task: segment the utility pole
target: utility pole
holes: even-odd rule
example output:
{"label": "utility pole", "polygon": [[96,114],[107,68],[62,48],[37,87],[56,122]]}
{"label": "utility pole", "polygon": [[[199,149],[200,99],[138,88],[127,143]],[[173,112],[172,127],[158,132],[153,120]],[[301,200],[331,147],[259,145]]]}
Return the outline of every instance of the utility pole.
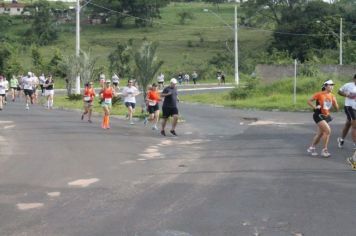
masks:
{"label": "utility pole", "polygon": [[[77,0],[76,3],[76,57],[78,61],[80,54],[80,4],[79,0]],[[80,76],[79,73],[76,77],[76,81],[75,92],[76,94],[80,94]]]}
{"label": "utility pole", "polygon": [[339,44],[339,59],[340,65],[343,65],[342,54],[343,56],[343,51],[342,47],[343,48],[342,44],[343,40],[343,36],[342,29],[343,21],[341,17],[340,20],[340,32],[339,41],[340,39]]}
{"label": "utility pole", "polygon": [[235,12],[234,16],[235,20],[235,25],[234,29],[235,33],[235,84],[238,85],[239,85],[239,73],[238,64],[239,66],[238,59],[238,33],[237,16],[237,4],[235,4]]}

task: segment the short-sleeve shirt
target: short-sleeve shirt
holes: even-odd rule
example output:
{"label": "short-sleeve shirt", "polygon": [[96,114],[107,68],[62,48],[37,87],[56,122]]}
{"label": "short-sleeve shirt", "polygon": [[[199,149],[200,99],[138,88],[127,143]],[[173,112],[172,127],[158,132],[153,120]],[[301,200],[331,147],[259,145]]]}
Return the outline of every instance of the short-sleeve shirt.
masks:
{"label": "short-sleeve shirt", "polygon": [[165,88],[164,89],[162,92],[164,94],[168,93],[172,93],[173,94],[164,97],[164,101],[162,107],[166,107],[175,108],[177,107],[177,95],[178,95],[176,87],[173,88],[169,86]]}
{"label": "short-sleeve shirt", "polygon": [[147,97],[148,99],[154,101],[152,102],[149,101],[149,105],[152,106],[156,105],[160,100],[160,97],[158,92],[156,91],[150,90],[147,95]]}
{"label": "short-sleeve shirt", "polygon": [[10,78],[10,87],[12,88],[16,88],[19,84],[17,79],[16,78],[12,78],[11,80]]}
{"label": "short-sleeve shirt", "polygon": [[350,106],[354,108],[352,109],[356,109],[356,86],[354,82],[350,82],[343,85],[339,90],[340,91],[344,93],[350,94],[348,95],[351,97],[345,97],[345,106]]}
{"label": "short-sleeve shirt", "polygon": [[139,92],[137,88],[133,86],[129,87],[125,87],[122,92],[122,94],[124,94],[125,98],[124,96],[124,100],[125,104],[127,102],[132,103],[136,103],[135,95]]}
{"label": "short-sleeve shirt", "polygon": [[2,81],[0,83],[0,94],[5,94],[6,93],[5,88],[5,83],[6,82]]}
{"label": "short-sleeve shirt", "polygon": [[329,109],[330,110],[335,102],[335,97],[333,94],[322,91],[322,92],[315,93],[313,96],[313,99],[315,99],[317,103],[317,105],[320,105],[321,107],[320,112],[321,110],[321,114],[328,116],[330,113]]}
{"label": "short-sleeve shirt", "polygon": [[26,90],[32,90],[33,88],[33,86],[34,82],[32,77],[23,77],[22,81],[23,85],[23,88]]}

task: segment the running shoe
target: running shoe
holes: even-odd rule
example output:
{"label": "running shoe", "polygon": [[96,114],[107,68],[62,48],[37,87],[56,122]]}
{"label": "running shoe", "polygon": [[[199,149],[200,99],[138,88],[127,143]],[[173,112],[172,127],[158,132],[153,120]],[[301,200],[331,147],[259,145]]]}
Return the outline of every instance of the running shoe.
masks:
{"label": "running shoe", "polygon": [[321,156],[324,157],[330,157],[331,155],[328,151],[327,149],[323,149],[321,152]]}
{"label": "running shoe", "polygon": [[161,132],[161,135],[166,136],[166,134],[164,130],[161,130],[160,134]]}
{"label": "running shoe", "polygon": [[148,121],[147,117],[145,117],[144,120],[144,125],[146,125]]}
{"label": "running shoe", "polygon": [[84,114],[82,114],[81,119],[82,121],[84,118]]}
{"label": "running shoe", "polygon": [[134,122],[132,121],[130,121],[130,125],[134,125]]}
{"label": "running shoe", "polygon": [[352,159],[354,158],[350,157],[345,160],[351,165],[352,170],[356,170],[356,162]]}
{"label": "running shoe", "polygon": [[317,156],[318,154],[316,151],[315,147],[312,147],[312,146],[308,148],[307,151],[307,152],[313,156]]}
{"label": "running shoe", "polygon": [[338,148],[343,148],[344,143],[344,139],[343,139],[340,137],[337,138]]}
{"label": "running shoe", "polygon": [[152,125],[152,130],[158,130],[158,128],[155,124],[153,127]]}
{"label": "running shoe", "polygon": [[26,110],[29,110],[29,106],[30,105],[26,104]]}
{"label": "running shoe", "polygon": [[170,133],[175,136],[177,136],[176,132],[174,131],[176,130],[170,130]]}

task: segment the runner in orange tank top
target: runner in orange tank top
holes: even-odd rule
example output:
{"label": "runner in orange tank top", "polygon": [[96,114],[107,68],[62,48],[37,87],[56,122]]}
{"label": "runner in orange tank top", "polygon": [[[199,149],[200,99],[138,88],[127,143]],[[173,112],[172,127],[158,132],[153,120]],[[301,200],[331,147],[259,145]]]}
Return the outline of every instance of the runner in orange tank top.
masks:
{"label": "runner in orange tank top", "polygon": [[152,121],[152,130],[158,130],[157,126],[159,119],[160,110],[159,108],[160,96],[157,89],[158,89],[158,85],[155,83],[153,83],[150,89],[147,94],[146,100],[148,104],[149,119],[148,119],[151,123]]}
{"label": "runner in orange tank top", "polygon": [[110,79],[109,81],[108,79],[106,82],[105,80],[105,85],[103,89],[100,92],[101,101],[101,105],[103,109],[104,113],[102,124],[102,128],[105,129],[110,129],[110,112],[112,104],[112,100],[113,96],[116,96],[116,93],[114,89],[112,88]]}
{"label": "runner in orange tank top", "polygon": [[84,87],[83,103],[84,107],[84,111],[81,117],[81,120],[83,120],[85,115],[88,114],[88,122],[91,123],[92,123],[91,118],[92,112],[92,108],[95,95],[96,96],[94,88],[91,86],[93,86],[93,82],[89,82],[85,88]]}
{"label": "runner in orange tank top", "polygon": [[318,154],[315,147],[319,142],[322,138],[323,148],[321,152],[321,157],[328,157],[332,155],[328,151],[328,144],[331,132],[331,129],[328,123],[333,120],[330,115],[330,110],[333,106],[338,111],[339,107],[335,97],[331,92],[332,92],[334,84],[332,80],[328,80],[323,84],[322,91],[314,94],[307,102],[309,106],[313,108],[314,112],[313,117],[314,120],[317,125],[317,132],[312,141],[311,146],[306,151],[313,156],[319,155]]}

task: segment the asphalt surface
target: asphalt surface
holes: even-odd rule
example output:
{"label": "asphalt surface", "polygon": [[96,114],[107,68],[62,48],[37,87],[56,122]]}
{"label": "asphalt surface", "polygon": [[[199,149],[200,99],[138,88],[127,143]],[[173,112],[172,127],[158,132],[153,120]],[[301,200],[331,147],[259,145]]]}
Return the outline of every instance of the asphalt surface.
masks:
{"label": "asphalt surface", "polygon": [[331,158],[310,157],[305,153],[315,131],[310,113],[267,112],[240,110],[194,104],[179,103],[180,112],[186,121],[179,124],[177,129],[178,137],[169,136],[165,137],[143,125],[141,120],[131,127],[124,118],[113,118],[110,131],[100,129],[100,116],[94,116],[92,124],[80,120],[80,113],[75,111],[48,110],[36,105],[26,112],[23,102],[10,103],[0,113],[0,236],[37,236],[41,235],[66,236],[126,235],[139,236],[207,236],[232,235],[277,236],[292,235],[333,236],[337,235],[350,236],[356,235],[354,224],[356,215],[354,200],[356,195],[355,173],[346,165],[345,158],[353,153],[351,142],[347,140],[344,149],[338,149],[335,141],[345,119],[343,113],[337,113],[331,125],[333,130],[330,146]]}

